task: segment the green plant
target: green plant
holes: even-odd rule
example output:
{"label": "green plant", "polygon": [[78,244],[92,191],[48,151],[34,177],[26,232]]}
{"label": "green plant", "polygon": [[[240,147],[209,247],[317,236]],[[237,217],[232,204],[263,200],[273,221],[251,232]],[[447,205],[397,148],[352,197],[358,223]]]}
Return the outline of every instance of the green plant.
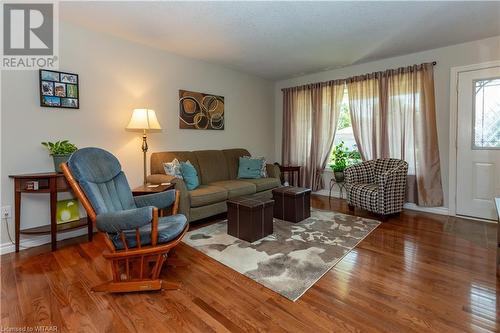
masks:
{"label": "green plant", "polygon": [[344,141],[342,141],[338,144],[337,144],[332,152],[332,157],[331,159],[333,163],[330,166],[334,172],[342,172],[349,166],[358,163],[361,159],[360,153],[356,150],[349,151],[348,147],[346,147]]}
{"label": "green plant", "polygon": [[77,150],[78,148],[67,140],[62,140],[64,141],[50,142],[42,142],[41,144],[46,147],[49,151],[50,155],[67,155],[71,154]]}

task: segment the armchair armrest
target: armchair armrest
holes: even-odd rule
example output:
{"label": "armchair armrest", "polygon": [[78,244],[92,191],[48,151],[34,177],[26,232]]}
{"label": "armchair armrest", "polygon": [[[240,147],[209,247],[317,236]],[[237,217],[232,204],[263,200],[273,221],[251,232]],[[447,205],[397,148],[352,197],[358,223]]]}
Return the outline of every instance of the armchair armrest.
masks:
{"label": "armchair armrest", "polygon": [[358,164],[353,165],[345,169],[344,173],[346,186],[358,183],[372,183],[375,181],[375,177],[373,167],[373,161],[366,161]]}
{"label": "armchair armrest", "polygon": [[179,208],[179,213],[184,215],[189,219],[189,211],[191,206],[189,192],[187,189],[185,182],[181,179],[169,175],[163,174],[152,174],[147,177],[147,181],[153,184],[159,184],[165,182],[169,182],[175,184],[175,189],[179,191],[180,195]]}
{"label": "armchair armrest", "polygon": [[266,169],[268,177],[280,179],[281,175],[281,173],[278,165],[272,164],[266,164]]}
{"label": "armchair armrest", "polygon": [[167,190],[167,191],[156,193],[139,196],[134,197],[135,203],[139,208],[149,206],[153,206],[162,209],[167,208],[174,204],[175,200],[175,196],[176,190]]}
{"label": "armchair armrest", "polygon": [[116,233],[125,230],[129,230],[139,228],[152,222],[154,215],[154,207],[149,206],[145,207],[100,214],[96,216],[96,225],[99,231],[110,233]]}

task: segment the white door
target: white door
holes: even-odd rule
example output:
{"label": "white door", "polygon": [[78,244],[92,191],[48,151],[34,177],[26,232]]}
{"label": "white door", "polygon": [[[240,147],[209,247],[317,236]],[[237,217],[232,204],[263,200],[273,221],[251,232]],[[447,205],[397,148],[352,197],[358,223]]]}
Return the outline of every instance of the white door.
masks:
{"label": "white door", "polygon": [[494,208],[494,198],[500,195],[500,66],[491,68],[461,72],[458,76],[458,95],[457,156],[457,175],[456,214],[479,218],[496,220],[496,214]]}

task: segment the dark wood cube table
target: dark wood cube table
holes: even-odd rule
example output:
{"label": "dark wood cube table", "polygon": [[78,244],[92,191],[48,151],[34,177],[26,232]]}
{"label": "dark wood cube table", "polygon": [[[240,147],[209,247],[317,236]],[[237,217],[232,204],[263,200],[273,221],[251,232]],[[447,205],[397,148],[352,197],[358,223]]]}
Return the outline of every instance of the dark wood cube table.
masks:
{"label": "dark wood cube table", "polygon": [[227,229],[228,234],[248,242],[253,242],[269,235],[273,233],[273,210],[274,202],[272,199],[256,196],[242,196],[227,200],[228,209],[227,218],[228,218]]}
{"label": "dark wood cube table", "polygon": [[286,221],[296,223],[310,217],[310,199],[311,189],[306,188],[287,186],[277,188],[272,191],[275,203],[274,208],[274,217]]}

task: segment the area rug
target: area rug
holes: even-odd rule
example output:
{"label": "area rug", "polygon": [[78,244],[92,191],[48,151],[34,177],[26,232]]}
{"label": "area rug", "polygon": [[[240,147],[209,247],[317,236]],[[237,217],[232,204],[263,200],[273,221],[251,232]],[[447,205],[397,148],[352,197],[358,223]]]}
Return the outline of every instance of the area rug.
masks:
{"label": "area rug", "polygon": [[302,295],[362,240],[381,223],[377,221],[329,211],[311,210],[311,217],[299,223],[291,223],[274,218],[274,233],[251,244],[227,234],[227,221],[223,221],[188,232],[183,240],[187,244],[229,267],[289,299],[295,301]]}

